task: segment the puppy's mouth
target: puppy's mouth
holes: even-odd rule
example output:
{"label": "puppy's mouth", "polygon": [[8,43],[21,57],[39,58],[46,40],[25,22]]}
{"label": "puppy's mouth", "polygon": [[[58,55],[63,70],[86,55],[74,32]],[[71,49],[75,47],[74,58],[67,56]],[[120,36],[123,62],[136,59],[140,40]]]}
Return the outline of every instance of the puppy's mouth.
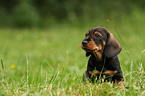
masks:
{"label": "puppy's mouth", "polygon": [[90,49],[86,47],[82,46],[82,50],[83,49],[87,52],[94,52],[102,50],[98,47],[96,47],[92,49]]}

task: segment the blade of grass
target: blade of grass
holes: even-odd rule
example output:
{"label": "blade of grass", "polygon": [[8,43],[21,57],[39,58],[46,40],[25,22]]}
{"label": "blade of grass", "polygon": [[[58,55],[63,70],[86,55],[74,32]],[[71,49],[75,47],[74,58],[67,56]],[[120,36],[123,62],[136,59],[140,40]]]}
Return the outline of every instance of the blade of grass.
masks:
{"label": "blade of grass", "polygon": [[5,75],[4,68],[4,64],[2,59],[1,59],[2,71],[2,82],[4,82],[6,77]]}
{"label": "blade of grass", "polygon": [[28,85],[29,79],[29,68],[28,64],[29,66],[27,54],[25,53],[26,60],[27,66],[27,88],[29,88],[29,83]]}
{"label": "blade of grass", "polygon": [[1,59],[2,70],[4,70],[3,60]]}

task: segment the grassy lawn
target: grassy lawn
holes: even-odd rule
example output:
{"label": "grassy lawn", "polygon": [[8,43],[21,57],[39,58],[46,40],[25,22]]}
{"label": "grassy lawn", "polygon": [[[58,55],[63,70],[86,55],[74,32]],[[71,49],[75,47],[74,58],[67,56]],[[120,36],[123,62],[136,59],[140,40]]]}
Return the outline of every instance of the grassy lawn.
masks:
{"label": "grassy lawn", "polygon": [[145,59],[144,61],[145,53],[145,37],[144,39],[145,33],[144,24],[138,21],[138,19],[134,21],[137,23],[133,23],[133,21],[127,20],[117,23],[117,22],[109,24],[101,24],[101,26],[105,27],[112,32],[117,39],[121,44],[123,48],[122,52],[119,55],[122,70],[124,75],[125,81],[123,84],[126,88],[125,90],[121,90],[116,86],[110,83],[100,83],[98,82],[94,84],[84,84],[82,81],[82,75],[86,68],[87,63],[88,59],[85,55],[85,52],[81,48],[81,42],[85,36],[85,33],[91,28],[98,24],[90,25],[86,27],[80,27],[80,28],[73,26],[58,26],[47,29],[4,29],[0,29],[0,57],[1,61],[0,74],[0,95],[5,96],[17,96],[21,95],[44,96],[52,96],[57,95],[63,96],[67,95],[68,96],[72,95],[81,96],[116,96],[145,96],[145,70],[144,72],[145,64]]}

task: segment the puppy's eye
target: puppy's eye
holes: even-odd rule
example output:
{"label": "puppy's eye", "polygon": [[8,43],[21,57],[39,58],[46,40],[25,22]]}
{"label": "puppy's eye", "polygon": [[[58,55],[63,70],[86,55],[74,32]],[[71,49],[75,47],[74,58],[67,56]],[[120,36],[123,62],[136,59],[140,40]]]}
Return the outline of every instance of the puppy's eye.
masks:
{"label": "puppy's eye", "polygon": [[96,36],[97,38],[102,36],[98,35],[100,34],[95,34],[95,38]]}

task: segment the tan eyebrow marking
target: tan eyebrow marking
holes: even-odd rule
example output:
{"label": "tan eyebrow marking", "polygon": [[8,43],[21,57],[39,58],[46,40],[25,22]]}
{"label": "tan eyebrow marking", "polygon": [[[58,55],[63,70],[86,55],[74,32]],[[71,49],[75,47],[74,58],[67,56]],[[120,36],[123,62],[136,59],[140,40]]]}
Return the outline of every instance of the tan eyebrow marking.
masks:
{"label": "tan eyebrow marking", "polygon": [[102,34],[96,31],[94,34],[97,34],[102,37]]}
{"label": "tan eyebrow marking", "polygon": [[99,33],[97,32],[93,33],[95,34]]}

